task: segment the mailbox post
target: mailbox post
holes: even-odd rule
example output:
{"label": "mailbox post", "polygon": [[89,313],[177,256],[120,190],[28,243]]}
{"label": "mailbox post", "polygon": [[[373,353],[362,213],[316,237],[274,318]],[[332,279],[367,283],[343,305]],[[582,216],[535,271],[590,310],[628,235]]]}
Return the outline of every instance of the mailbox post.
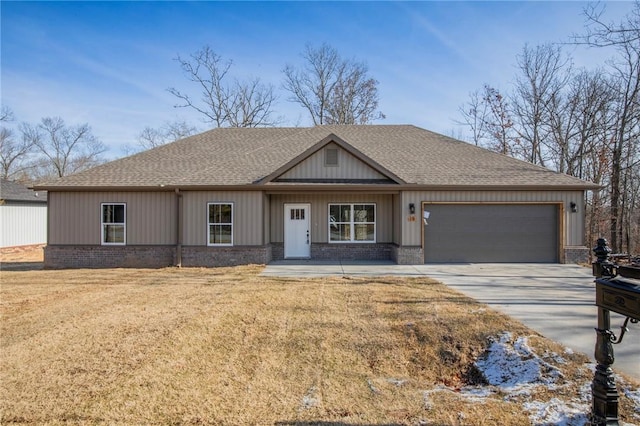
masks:
{"label": "mailbox post", "polygon": [[[597,364],[592,385],[592,405],[591,422],[592,426],[618,425],[618,393],[613,372],[611,366],[614,362],[613,344],[621,343],[626,332],[629,321],[636,324],[640,319],[640,268],[619,266],[609,261],[610,250],[607,246],[607,241],[601,237],[593,250],[597,258],[593,265],[593,274],[596,278],[596,304],[598,308],[598,321],[596,331],[597,335],[595,349],[595,357]],[[619,338],[611,331],[610,316],[611,311],[619,313],[626,316]]]}

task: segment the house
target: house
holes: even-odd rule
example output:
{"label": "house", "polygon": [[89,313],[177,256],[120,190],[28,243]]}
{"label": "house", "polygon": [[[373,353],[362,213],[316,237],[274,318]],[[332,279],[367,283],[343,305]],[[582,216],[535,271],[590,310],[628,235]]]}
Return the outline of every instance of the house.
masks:
{"label": "house", "polygon": [[270,262],[279,259],[390,259],[400,264],[421,264],[427,262],[586,262],[589,253],[583,239],[586,190],[597,189],[595,185],[410,125],[349,125],[302,128],[223,128],[215,129],[35,187],[49,192],[49,238],[45,253],[45,268],[112,267],[212,266]]}
{"label": "house", "polygon": [[0,251],[4,252],[26,247],[44,245],[47,240],[47,192],[36,192],[19,183],[3,179],[0,182]]}

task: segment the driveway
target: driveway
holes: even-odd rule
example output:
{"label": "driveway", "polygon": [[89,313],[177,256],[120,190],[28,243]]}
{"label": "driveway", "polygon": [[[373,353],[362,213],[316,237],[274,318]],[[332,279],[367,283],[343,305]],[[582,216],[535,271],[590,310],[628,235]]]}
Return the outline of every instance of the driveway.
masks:
{"label": "driveway", "polygon": [[[335,275],[354,276],[379,276],[388,275],[412,277],[427,276],[443,283],[518,320],[541,334],[574,350],[588,354],[592,360],[596,340],[597,310],[594,304],[595,288],[590,269],[575,265],[551,264],[453,264],[397,265],[391,262],[327,262],[305,261],[279,261],[268,265],[262,273],[267,276],[312,277]],[[629,331],[620,345],[614,345],[615,362],[612,369],[640,379],[640,324],[629,324]],[[624,319],[621,315],[612,313],[611,318],[612,331],[618,336]]]}

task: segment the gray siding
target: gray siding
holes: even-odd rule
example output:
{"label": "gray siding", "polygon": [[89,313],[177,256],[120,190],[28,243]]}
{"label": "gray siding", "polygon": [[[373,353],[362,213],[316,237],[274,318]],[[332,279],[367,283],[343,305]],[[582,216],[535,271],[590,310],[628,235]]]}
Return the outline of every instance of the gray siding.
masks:
{"label": "gray siding", "polygon": [[[406,216],[402,213],[404,212],[401,204],[403,199],[400,194],[394,194],[392,197],[392,204],[394,216],[393,219],[393,242],[398,245],[401,245],[401,239],[403,223],[403,218]],[[407,212],[408,215],[408,209]]]}
{"label": "gray siding", "polygon": [[325,147],[301,162],[297,165],[279,177],[285,179],[383,179],[387,178],[351,154],[335,144],[330,144],[326,147],[338,149],[338,166],[325,166]]}
{"label": "gray siding", "polygon": [[271,241],[271,210],[269,207],[270,200],[270,196],[266,194],[263,194],[262,206],[263,216],[263,243],[268,245]]}
{"label": "gray siding", "polygon": [[41,204],[8,205],[10,204],[0,205],[0,247],[11,247],[27,245],[44,244],[47,240],[47,204]]}
{"label": "gray siding", "polygon": [[[408,209],[409,203],[416,203],[417,215],[421,215],[420,208],[422,202],[473,203],[557,203],[560,207],[560,230],[561,246],[584,246],[584,200],[582,191],[408,191],[402,193],[401,211],[403,216],[402,245],[411,246],[422,246],[422,221],[409,222],[405,219],[409,214]],[[576,202],[578,211],[572,214],[569,206],[571,202]]]}
{"label": "gray siding", "polygon": [[291,195],[271,195],[271,242],[278,243],[283,243],[284,235],[284,203],[311,203],[311,235],[312,243],[328,243],[328,203],[376,203],[376,242],[381,243],[393,242],[393,212],[392,195],[384,194],[295,194]]}
{"label": "gray siding", "polygon": [[183,237],[183,246],[206,246],[208,231],[207,204],[213,202],[228,202],[233,203],[233,221],[234,245],[238,246],[247,245],[264,245],[263,235],[264,217],[263,205],[264,197],[261,191],[185,191],[183,197],[184,208],[183,219],[184,228]]}
{"label": "gray siding", "polygon": [[127,235],[127,245],[159,245],[176,244],[176,195],[172,192],[49,192],[49,234],[48,243],[52,245],[101,245],[101,203],[126,203],[127,207],[126,227]]}

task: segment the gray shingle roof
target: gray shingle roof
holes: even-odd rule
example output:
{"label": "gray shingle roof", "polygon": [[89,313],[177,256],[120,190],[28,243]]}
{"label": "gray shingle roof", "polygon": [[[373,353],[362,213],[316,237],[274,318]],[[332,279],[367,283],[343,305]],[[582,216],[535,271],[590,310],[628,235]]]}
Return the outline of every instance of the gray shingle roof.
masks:
{"label": "gray shingle roof", "polygon": [[47,203],[47,198],[46,191],[34,191],[19,183],[12,181],[1,179],[0,182],[0,200],[5,201],[36,202],[34,203]]}
{"label": "gray shingle roof", "polygon": [[340,126],[320,126],[305,128],[225,128],[215,129],[190,137],[38,186],[45,189],[83,187],[133,188],[168,187],[205,187],[254,185],[333,134],[410,185],[434,188],[467,187],[538,188],[553,187],[559,189],[582,189],[597,188],[594,184],[477,147],[457,140],[410,125],[344,125]]}

